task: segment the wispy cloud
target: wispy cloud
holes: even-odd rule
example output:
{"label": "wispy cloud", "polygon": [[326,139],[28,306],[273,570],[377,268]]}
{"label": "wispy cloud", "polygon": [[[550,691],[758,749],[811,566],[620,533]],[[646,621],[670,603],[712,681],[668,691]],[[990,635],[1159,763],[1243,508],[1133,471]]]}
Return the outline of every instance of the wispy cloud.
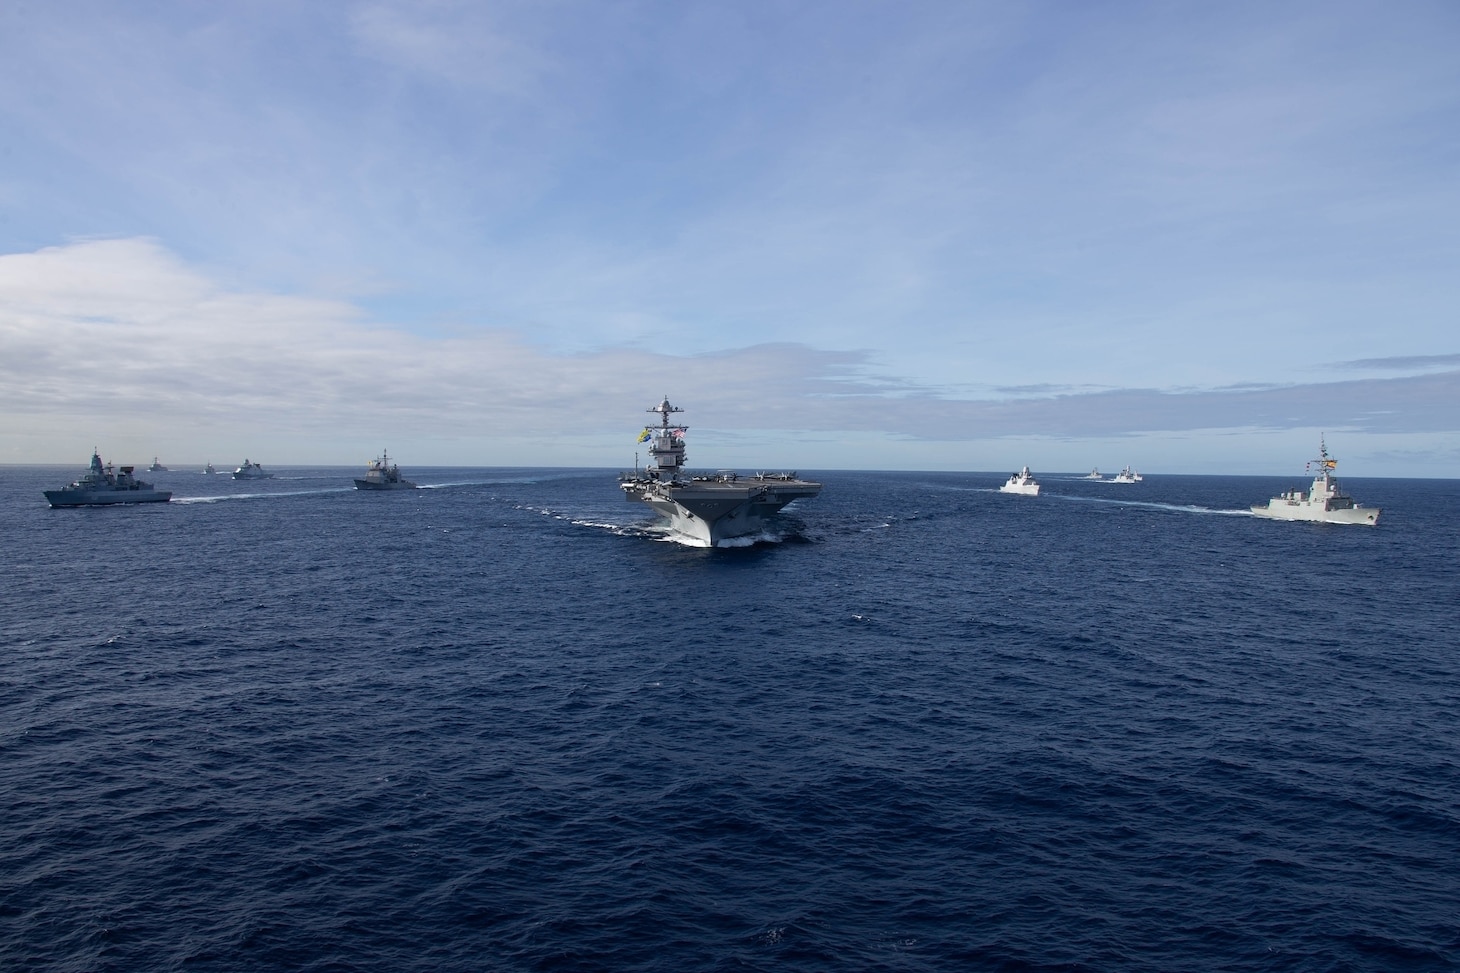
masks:
{"label": "wispy cloud", "polygon": [[[456,336],[426,337],[372,322],[350,303],[227,290],[149,240],[90,241],[0,258],[0,413],[7,415],[125,416],[152,423],[225,422],[240,416],[261,427],[354,438],[386,430],[409,436],[480,436],[485,429],[507,438],[545,428],[616,443],[660,394],[683,400],[719,428],[868,434],[947,442],[1023,437],[1066,439],[1214,429],[1346,428],[1371,433],[1460,432],[1460,368],[1411,376],[1299,385],[1184,390],[1122,389],[1087,391],[1024,388],[970,400],[881,371],[868,352],[820,349],[793,342],[755,345],[682,356],[623,346],[573,354],[554,354],[505,329],[473,329]],[[556,461],[572,463],[561,444],[552,445]]]}
{"label": "wispy cloud", "polygon": [[543,75],[553,68],[541,47],[524,42],[519,33],[499,28],[495,22],[510,5],[491,5],[440,3],[369,2],[355,7],[348,16],[354,37],[365,53],[416,77],[433,78],[474,91],[528,97],[538,94]]}
{"label": "wispy cloud", "polygon": [[1336,368],[1410,372],[1425,370],[1448,369],[1460,367],[1460,354],[1442,354],[1438,355],[1416,355],[1363,359],[1337,363]]}

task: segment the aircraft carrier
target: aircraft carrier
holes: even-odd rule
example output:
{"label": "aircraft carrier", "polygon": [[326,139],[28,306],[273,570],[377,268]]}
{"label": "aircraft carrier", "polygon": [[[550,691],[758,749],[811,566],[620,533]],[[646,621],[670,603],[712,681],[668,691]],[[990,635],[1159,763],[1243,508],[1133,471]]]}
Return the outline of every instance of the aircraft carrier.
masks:
{"label": "aircraft carrier", "polygon": [[659,425],[646,427],[639,441],[650,443],[650,461],[647,467],[620,476],[620,486],[628,500],[646,503],[667,520],[671,530],[693,546],[714,547],[734,539],[762,533],[771,518],[793,501],[818,495],[823,484],[801,479],[793,472],[742,474],[726,470],[704,475],[690,475],[683,470],[686,453],[684,437],[689,427],[669,421],[672,414],[684,411],[671,405],[666,396],[659,405],[645,411],[659,414]]}

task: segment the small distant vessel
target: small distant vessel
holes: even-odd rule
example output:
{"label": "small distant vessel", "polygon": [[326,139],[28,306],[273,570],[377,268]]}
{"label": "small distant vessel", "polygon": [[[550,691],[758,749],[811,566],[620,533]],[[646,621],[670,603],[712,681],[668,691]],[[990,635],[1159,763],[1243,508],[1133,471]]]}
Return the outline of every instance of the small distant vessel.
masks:
{"label": "small distant vessel", "polygon": [[272,478],[273,474],[264,471],[261,465],[253,463],[246,458],[243,464],[234,471],[232,475],[233,479],[261,479]]}
{"label": "small distant vessel", "polygon": [[1039,485],[1026,465],[1018,472],[1013,474],[1005,484],[999,488],[1000,492],[1015,494],[1034,496],[1038,495]]}
{"label": "small distant vessel", "polygon": [[383,451],[381,457],[370,462],[364,479],[357,478],[353,481],[358,490],[378,490],[417,489],[416,484],[401,477],[398,465],[390,463],[387,451]]}
{"label": "small distant vessel", "polygon": [[1133,483],[1140,482],[1144,479],[1141,475],[1135,472],[1128,465],[1124,469],[1113,478],[1111,482],[1118,483]]}
{"label": "small distant vessel", "polygon": [[1103,478],[1097,467],[1083,478],[1087,480],[1102,480]]}
{"label": "small distant vessel", "polygon": [[168,468],[162,465],[157,457],[155,456],[152,464],[148,468],[148,472],[167,472]]}
{"label": "small distant vessel", "polygon": [[218,472],[210,461],[205,466],[205,468],[202,472],[206,475],[212,475]]}
{"label": "small distant vessel", "polygon": [[662,416],[659,427],[645,427],[638,441],[651,443],[649,467],[620,475],[620,487],[629,501],[646,503],[667,520],[672,530],[697,546],[714,547],[727,540],[753,535],[763,530],[772,516],[793,501],[818,495],[823,484],[800,479],[795,472],[762,473],[744,476],[726,469],[710,475],[686,475],[681,471],[686,456],[684,438],[687,426],[668,423],[670,414],[684,411],[671,405],[666,396],[659,405],[648,410]]}
{"label": "small distant vessel", "polygon": [[134,466],[123,466],[115,470],[111,464],[103,464],[98,451],[94,450],[89,469],[82,477],[62,489],[43,491],[51,507],[69,507],[170,501],[171,491],[158,491],[150,484],[136,479],[133,474]]}
{"label": "small distant vessel", "polygon": [[1379,508],[1365,507],[1343,492],[1332,473],[1338,463],[1327,452],[1325,443],[1321,437],[1319,459],[1308,462],[1307,469],[1311,473],[1316,464],[1317,472],[1308,491],[1294,489],[1281,494],[1262,506],[1254,505],[1250,508],[1254,515],[1273,519],[1330,523],[1375,525],[1381,512]]}

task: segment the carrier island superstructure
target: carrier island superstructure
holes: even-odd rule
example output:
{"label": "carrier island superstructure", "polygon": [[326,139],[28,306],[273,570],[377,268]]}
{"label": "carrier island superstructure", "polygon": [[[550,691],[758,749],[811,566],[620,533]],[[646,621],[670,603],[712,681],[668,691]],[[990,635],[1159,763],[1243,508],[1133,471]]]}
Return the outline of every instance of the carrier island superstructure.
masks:
{"label": "carrier island superstructure", "polygon": [[659,405],[645,411],[659,414],[659,425],[646,427],[640,441],[648,441],[650,458],[647,468],[620,475],[620,486],[628,500],[646,503],[667,520],[671,529],[694,546],[715,547],[725,541],[762,532],[770,518],[794,500],[817,496],[823,484],[800,479],[795,472],[743,474],[725,470],[705,475],[688,475],[683,469],[686,456],[684,436],[689,427],[671,421],[671,415],[684,411],[671,405],[666,396]]}

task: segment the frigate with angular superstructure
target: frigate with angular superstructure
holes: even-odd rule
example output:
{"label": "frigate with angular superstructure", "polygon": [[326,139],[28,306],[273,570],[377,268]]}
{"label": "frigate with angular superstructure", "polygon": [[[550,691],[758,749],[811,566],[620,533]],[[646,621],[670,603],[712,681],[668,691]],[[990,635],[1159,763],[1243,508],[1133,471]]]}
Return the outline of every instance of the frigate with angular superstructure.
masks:
{"label": "frigate with angular superstructure", "polygon": [[1315,474],[1309,491],[1294,488],[1269,500],[1267,504],[1250,506],[1252,514],[1273,519],[1344,524],[1375,525],[1382,510],[1359,504],[1349,495],[1343,492],[1333,474],[1338,462],[1330,456],[1321,436],[1319,458],[1308,463],[1308,471]]}
{"label": "frigate with angular superstructure", "polygon": [[999,492],[1033,496],[1038,496],[1040,486],[1027,465],[1018,472],[1014,473],[1004,485],[999,488]]}
{"label": "frigate with angular superstructure", "polygon": [[646,467],[620,476],[620,486],[629,501],[646,503],[667,520],[672,531],[694,546],[714,547],[732,539],[755,535],[764,530],[771,518],[793,501],[819,495],[822,483],[800,479],[795,472],[742,474],[725,469],[711,474],[690,474],[684,470],[686,425],[671,422],[671,415],[684,411],[671,405],[666,396],[659,405],[645,411],[659,414],[659,425],[645,427],[639,441],[649,443],[650,461]]}
{"label": "frigate with angular superstructure", "polygon": [[51,507],[93,506],[157,502],[168,502],[172,496],[171,491],[159,491],[151,484],[135,478],[133,465],[114,468],[111,463],[103,464],[98,451],[94,450],[88,472],[64,488],[43,491]]}
{"label": "frigate with angular superstructure", "polygon": [[273,478],[273,474],[266,472],[261,465],[252,462],[246,458],[243,464],[234,471],[232,475],[233,479],[264,479]]}

